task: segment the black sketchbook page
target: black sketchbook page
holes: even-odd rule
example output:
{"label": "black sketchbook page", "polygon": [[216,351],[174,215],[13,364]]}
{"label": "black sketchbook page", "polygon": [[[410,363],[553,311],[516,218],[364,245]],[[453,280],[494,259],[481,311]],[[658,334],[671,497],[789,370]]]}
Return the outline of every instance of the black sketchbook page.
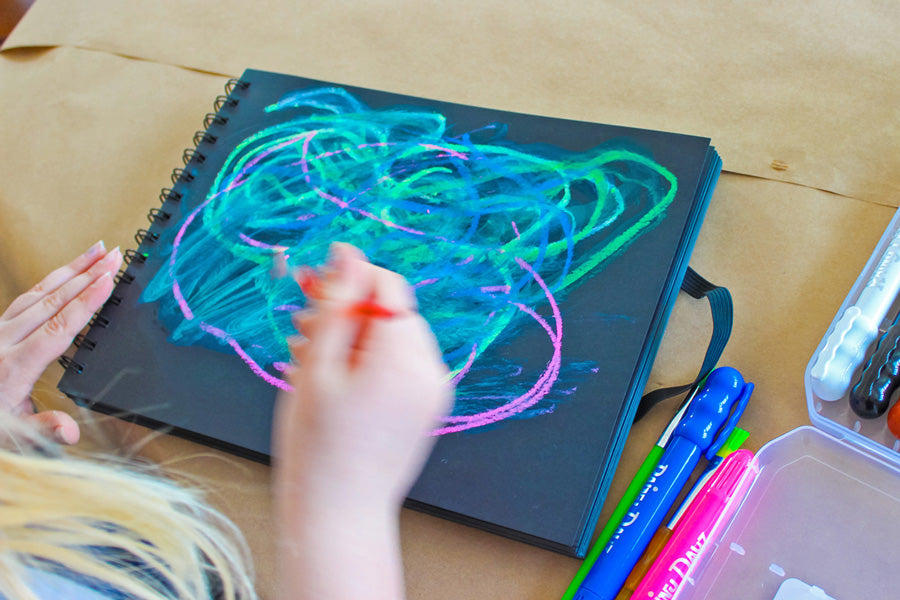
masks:
{"label": "black sketchbook page", "polygon": [[[679,189],[662,222],[639,237],[570,292],[560,304],[566,316],[563,360],[591,361],[597,371],[570,385],[578,391],[553,403],[551,412],[528,418],[513,418],[488,426],[440,436],[429,462],[409,495],[408,505],[566,553],[581,554],[585,551],[673,302],[719,169],[718,159],[706,138],[525,115],[416,98],[341,85],[371,108],[422,106],[445,115],[455,132],[473,131],[493,122],[509,126],[505,139],[513,143],[548,145],[581,152],[616,140],[641,150],[678,177]],[[218,114],[229,119],[224,126],[213,122],[207,131],[217,137],[215,144],[199,144],[204,161],[191,160],[185,169],[194,180],[179,180],[173,188],[183,199],[164,203],[169,220],[154,223],[137,252],[147,260],[134,260],[91,329],[59,384],[63,393],[100,411],[134,420],[257,460],[268,461],[275,388],[256,377],[236,355],[207,347],[173,345],[153,303],[138,302],[142,291],[163,263],[154,245],[166,242],[166,232],[201,202],[229,152],[249,134],[285,119],[279,114],[266,114],[263,109],[287,93],[301,88],[334,84],[250,70],[241,79],[253,84],[232,94],[241,101],[237,106],[224,105]],[[514,343],[491,346],[486,356],[538,368],[547,361],[547,335],[537,327],[520,330]]]}

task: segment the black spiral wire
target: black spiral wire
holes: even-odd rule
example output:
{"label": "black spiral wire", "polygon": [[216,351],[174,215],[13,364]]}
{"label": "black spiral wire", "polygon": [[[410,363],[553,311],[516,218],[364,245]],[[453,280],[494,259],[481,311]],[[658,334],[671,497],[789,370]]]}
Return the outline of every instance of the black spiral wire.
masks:
{"label": "black spiral wire", "polygon": [[[204,129],[194,132],[193,147],[185,149],[182,154],[183,167],[174,168],[170,177],[173,185],[162,189],[159,195],[160,206],[151,208],[146,215],[151,227],[139,229],[133,237],[139,249],[127,249],[123,255],[124,265],[114,278],[116,287],[103,308],[90,320],[88,333],[76,335],[73,344],[78,351],[93,351],[98,343],[88,336],[97,328],[108,328],[112,321],[101,312],[108,306],[119,306],[122,302],[122,296],[116,293],[123,286],[132,284],[137,276],[128,272],[129,268],[142,266],[150,255],[140,248],[157,243],[160,238],[159,233],[153,231],[155,225],[157,229],[172,218],[174,205],[180,203],[184,197],[183,188],[195,179],[196,170],[204,164],[208,156],[207,151],[220,140],[216,129],[228,124],[229,117],[222,113],[223,109],[234,110],[241,100],[233,94],[237,91],[245,91],[251,86],[250,82],[233,77],[225,85],[225,95],[218,95],[213,104],[214,112],[207,113],[203,121]],[[82,374],[86,368],[86,364],[64,355],[58,359],[59,364],[69,373]]]}

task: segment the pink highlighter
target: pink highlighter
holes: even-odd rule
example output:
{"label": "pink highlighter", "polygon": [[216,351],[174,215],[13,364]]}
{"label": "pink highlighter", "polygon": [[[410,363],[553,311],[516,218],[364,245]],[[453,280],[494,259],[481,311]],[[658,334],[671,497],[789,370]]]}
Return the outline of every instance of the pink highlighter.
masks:
{"label": "pink highlighter", "polygon": [[739,449],[726,457],[690,505],[675,529],[672,536],[631,597],[634,600],[675,600],[702,561],[711,541],[717,538],[745,496],[759,471],[752,452]]}

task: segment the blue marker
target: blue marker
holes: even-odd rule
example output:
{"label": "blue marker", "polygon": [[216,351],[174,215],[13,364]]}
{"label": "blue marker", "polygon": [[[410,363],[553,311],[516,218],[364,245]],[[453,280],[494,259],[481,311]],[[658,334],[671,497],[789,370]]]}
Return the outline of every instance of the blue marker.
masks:
{"label": "blue marker", "polygon": [[693,400],[687,413],[678,425],[657,466],[607,545],[582,583],[573,600],[614,600],[654,533],[659,527],[702,456],[712,457],[725,442],[743,413],[753,389],[753,385],[745,382],[738,371],[729,367],[721,367],[710,373],[702,390]]}

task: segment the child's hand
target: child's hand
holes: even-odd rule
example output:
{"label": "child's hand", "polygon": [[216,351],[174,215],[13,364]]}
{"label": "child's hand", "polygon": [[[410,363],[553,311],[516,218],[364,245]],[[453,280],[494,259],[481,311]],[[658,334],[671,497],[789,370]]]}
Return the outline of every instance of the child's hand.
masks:
{"label": "child's hand", "polygon": [[[281,394],[275,416],[275,495],[279,530],[280,598],[299,600],[328,597],[334,600],[397,600],[403,597],[403,574],[398,523],[400,504],[420,470],[434,439],[427,435],[450,408],[452,389],[436,342],[424,319],[416,312],[414,292],[401,276],[369,264],[359,251],[347,245],[333,245],[325,277],[321,284],[300,272],[297,283],[305,284],[305,293],[313,298],[312,309],[296,319],[306,340],[296,340],[291,349],[297,364],[287,378],[295,391]],[[346,564],[354,565],[349,577]]]}
{"label": "child's hand", "polygon": [[52,272],[30,290],[18,297],[0,317],[0,410],[27,416],[60,441],[74,444],[79,438],[79,427],[71,417],[59,410],[36,414],[29,396],[33,386],[47,367],[69,347],[73,339],[108,298],[114,286],[113,278],[122,264],[122,255],[118,248],[108,252],[100,242],[69,264]]}
{"label": "child's hand", "polygon": [[[427,435],[450,408],[453,392],[435,340],[426,322],[416,311],[414,293],[403,277],[370,264],[359,251],[350,246],[335,244],[318,299],[314,301],[312,310],[297,318],[305,339],[291,345],[297,365],[288,378],[295,391],[281,397],[276,426],[276,457],[282,468],[281,476],[305,486],[313,482],[331,495],[399,504],[418,473],[434,440]],[[394,317],[353,315],[352,307],[362,301],[371,301],[393,313]]]}
{"label": "child's hand", "polygon": [[[296,363],[288,378],[295,391],[281,394],[275,416],[275,495],[278,519],[281,599],[302,600],[327,597],[333,600],[398,600],[404,596],[398,520],[401,502],[421,468],[434,441],[427,433],[438,425],[439,418],[451,408],[452,389],[433,334],[415,308],[414,292],[402,277],[369,264],[358,250],[346,245],[334,245],[322,285],[306,285],[307,294],[316,297],[310,310],[296,319],[306,339],[291,345]],[[354,565],[349,576],[345,565]],[[358,310],[363,302],[368,310]]]}

